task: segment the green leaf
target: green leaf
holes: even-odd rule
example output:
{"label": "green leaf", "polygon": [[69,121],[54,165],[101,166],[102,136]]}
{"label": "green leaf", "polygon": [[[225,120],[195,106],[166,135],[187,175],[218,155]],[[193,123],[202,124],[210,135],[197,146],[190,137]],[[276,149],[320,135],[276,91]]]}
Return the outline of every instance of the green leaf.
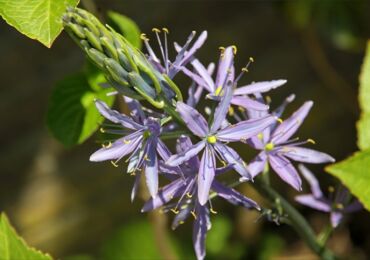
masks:
{"label": "green leaf", "polygon": [[115,97],[105,95],[112,90],[100,87],[99,84],[105,82],[104,76],[90,66],[89,66],[85,73],[78,73],[68,77],[58,83],[57,84],[51,96],[47,116],[47,124],[50,130],[55,137],[66,146],[70,146],[82,143],[95,132],[103,121],[103,117],[98,112],[94,103],[94,99],[100,99],[107,103],[108,106],[112,106]]}
{"label": "green leaf", "polygon": [[139,49],[141,49],[141,40],[140,35],[141,33],[139,28],[134,21],[127,17],[118,13],[112,11],[108,11],[107,16],[108,14],[109,23],[112,27],[124,36],[131,44]]}
{"label": "green leaf", "polygon": [[359,122],[357,123],[358,139],[358,145],[361,150],[370,149],[370,40],[367,46],[367,50],[365,56],[360,76],[359,99],[360,107],[362,111]]}
{"label": "green leaf", "polygon": [[228,239],[231,234],[232,230],[232,225],[229,219],[225,217],[219,216],[218,216],[213,219],[212,228],[208,233],[207,236],[207,241],[206,245],[207,251],[208,252],[215,255],[221,253],[224,248],[228,245]]}
{"label": "green leaf", "polygon": [[326,171],[327,171],[336,177],[340,179],[343,184],[357,197],[368,211],[370,211],[370,166],[370,149],[365,151],[357,152],[351,157],[343,161],[333,165],[326,167]]}
{"label": "green leaf", "polygon": [[37,250],[28,246],[22,238],[18,236],[16,232],[10,224],[6,216],[3,212],[0,216],[0,258],[3,260],[15,260],[13,259],[22,260],[48,260],[52,259],[52,257]]}
{"label": "green leaf", "polygon": [[50,48],[53,42],[62,30],[62,16],[68,6],[76,7],[79,1],[80,0],[4,0],[0,0],[0,14],[7,23],[17,29],[18,31],[32,39],[37,40],[49,48]]}

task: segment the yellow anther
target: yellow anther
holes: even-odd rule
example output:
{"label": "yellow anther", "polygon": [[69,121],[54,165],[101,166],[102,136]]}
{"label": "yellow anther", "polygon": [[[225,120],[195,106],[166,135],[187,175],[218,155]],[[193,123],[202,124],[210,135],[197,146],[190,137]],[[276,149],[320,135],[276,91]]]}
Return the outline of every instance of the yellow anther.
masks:
{"label": "yellow anther", "polygon": [[188,198],[192,198],[194,196],[188,192],[187,191],[186,195]]}
{"label": "yellow anther", "polygon": [[254,62],[254,58],[253,57],[249,57],[249,61],[252,62]]}
{"label": "yellow anther", "polygon": [[160,33],[161,31],[157,28],[153,28],[152,31],[156,33]]}
{"label": "yellow anther", "polygon": [[134,171],[129,174],[132,176],[136,176],[136,172]]}
{"label": "yellow anther", "polygon": [[223,166],[223,167],[227,166],[227,163],[223,160],[221,160],[221,162]]}
{"label": "yellow anther", "polygon": [[307,139],[308,144],[309,143],[316,144],[316,142],[312,139]]}
{"label": "yellow anther", "polygon": [[248,168],[248,166],[243,160],[242,162],[243,166],[246,168]]}
{"label": "yellow anther", "polygon": [[221,94],[222,90],[222,86],[218,86],[215,91],[215,95],[218,96]]}
{"label": "yellow anther", "polygon": [[222,53],[224,53],[225,49],[224,47],[220,46],[219,49],[221,52]]}
{"label": "yellow anther", "polygon": [[130,144],[131,142],[131,140],[129,140],[123,139],[124,144]]}
{"label": "yellow anther", "polygon": [[238,110],[241,112],[245,112],[245,108],[240,106],[238,106]]}
{"label": "yellow anther", "polygon": [[112,144],[111,142],[108,142],[108,144],[102,144],[102,147],[105,148],[109,148],[113,145]]}
{"label": "yellow anther", "polygon": [[241,69],[243,73],[244,72],[246,73],[249,72],[248,68],[245,67]]}
{"label": "yellow anther", "polygon": [[162,27],[162,31],[168,34],[169,34],[169,30],[168,29],[164,27],[163,29]]}
{"label": "yellow anther", "polygon": [[182,221],[179,221],[179,224],[184,224],[186,222]]}
{"label": "yellow anther", "polygon": [[257,136],[257,137],[259,140],[263,140],[263,133],[259,133]]}
{"label": "yellow anther", "polygon": [[145,33],[142,33],[140,36],[141,39],[145,41],[148,41],[149,40],[146,35]]}
{"label": "yellow anther", "polygon": [[195,220],[197,219],[197,216],[195,212],[193,211],[191,211],[191,213]]}
{"label": "yellow anther", "polygon": [[274,149],[274,144],[271,142],[267,143],[265,146],[265,150],[270,151]]}
{"label": "yellow anther", "polygon": [[175,214],[178,214],[180,212],[175,208],[170,210]]}
{"label": "yellow anther", "polygon": [[212,208],[210,208],[210,212],[214,214],[215,214],[219,213]]}
{"label": "yellow anther", "polygon": [[118,166],[115,161],[111,161],[111,164],[115,167],[117,168]]}
{"label": "yellow anther", "polygon": [[342,203],[338,203],[334,206],[338,209],[343,209],[344,207],[344,205]]}
{"label": "yellow anther", "polygon": [[333,186],[329,186],[328,189],[329,192],[332,193],[336,190],[335,189]]}
{"label": "yellow anther", "polygon": [[237,47],[234,45],[230,46],[232,47],[234,55],[236,55],[237,51]]}
{"label": "yellow anther", "polygon": [[105,133],[104,127],[103,129],[102,127],[99,129],[101,133]]}
{"label": "yellow anther", "polygon": [[266,96],[265,99],[266,99],[266,103],[269,104],[272,102],[272,101],[270,96]]}
{"label": "yellow anther", "polygon": [[231,105],[228,110],[229,115],[232,116],[234,115],[234,109]]}
{"label": "yellow anther", "polygon": [[146,154],[144,157],[144,160],[149,162],[150,160]]}
{"label": "yellow anther", "polygon": [[276,119],[280,124],[284,122],[283,121],[281,118],[276,118]]}
{"label": "yellow anther", "polygon": [[217,140],[216,136],[215,136],[211,135],[213,136],[208,136],[207,138],[207,142],[211,144],[215,144],[217,141]]}

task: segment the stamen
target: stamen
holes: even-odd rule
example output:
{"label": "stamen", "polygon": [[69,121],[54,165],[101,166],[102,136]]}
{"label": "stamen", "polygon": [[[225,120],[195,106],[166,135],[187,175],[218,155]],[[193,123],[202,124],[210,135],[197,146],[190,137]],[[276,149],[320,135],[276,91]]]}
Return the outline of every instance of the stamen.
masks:
{"label": "stamen", "polygon": [[178,214],[180,212],[175,208],[171,209],[171,210],[174,214]]}
{"label": "stamen", "polygon": [[231,47],[232,47],[234,55],[236,55],[237,51],[237,49],[236,45],[232,45]]}
{"label": "stamen", "polygon": [[[248,69],[251,63],[255,61],[254,60],[252,57],[250,57],[248,62],[245,67],[242,68],[240,73],[236,78],[235,82],[238,82],[240,79],[244,74],[245,73],[249,72],[249,70]],[[236,51],[233,53],[236,54]]]}
{"label": "stamen", "polygon": [[228,110],[228,114],[231,116],[233,116],[235,111],[234,110],[234,109],[231,105]]}
{"label": "stamen", "polygon": [[194,196],[188,192],[187,191],[186,195],[188,198],[192,198]]}
{"label": "stamen", "polygon": [[282,119],[277,117],[276,119],[280,124],[284,122],[283,121]]}
{"label": "stamen", "polygon": [[104,127],[103,129],[102,127],[99,129],[101,133],[105,133]]}
{"label": "stamen", "polygon": [[166,68],[166,73],[168,73],[167,68],[167,62],[164,51],[161,40],[160,39],[159,34],[161,31],[157,28],[153,28],[152,30],[156,35],[156,36],[160,49],[163,61]]}
{"label": "stamen", "polygon": [[267,143],[265,146],[265,150],[270,151],[274,149],[275,147],[275,145],[271,142]]}
{"label": "stamen", "polygon": [[226,47],[221,47],[223,46],[219,47],[220,52],[222,53],[220,55],[221,57],[222,60],[224,58],[225,48]]}
{"label": "stamen", "polygon": [[118,168],[116,167],[119,167],[116,163],[115,161],[111,161],[111,163],[114,167]]}
{"label": "stamen", "polygon": [[169,32],[167,28],[162,28],[162,29],[164,33],[164,39],[165,49],[164,47],[165,55],[165,67],[167,74],[169,70],[168,65],[168,47],[167,34],[169,34]]}
{"label": "stamen", "polygon": [[259,140],[263,140],[263,133],[259,133],[257,136],[257,137]]}
{"label": "stamen", "polygon": [[345,206],[341,203],[336,203],[335,207],[338,209],[343,209],[344,207]]}
{"label": "stamen", "polygon": [[221,96],[220,95],[222,91],[222,86],[218,86],[215,91],[215,95],[217,96]]}
{"label": "stamen", "polygon": [[238,110],[241,112],[245,112],[245,108],[240,106],[238,106]]}
{"label": "stamen", "polygon": [[335,188],[333,186],[329,186],[328,189],[329,192],[331,193],[335,192]]}
{"label": "stamen", "polygon": [[156,33],[160,33],[161,31],[157,28],[153,27],[155,28],[152,28],[152,31]]}
{"label": "stamen", "polygon": [[129,140],[123,139],[124,144],[130,144],[131,142],[131,140]]}
{"label": "stamen", "polygon": [[207,137],[207,142],[211,144],[215,144],[217,141],[217,137],[213,135]]}
{"label": "stamen", "polygon": [[149,37],[148,39],[145,33],[142,33],[140,36],[141,40],[145,41],[149,41]]}
{"label": "stamen", "polygon": [[163,30],[161,31],[163,31],[168,34],[169,34],[169,30],[165,27],[161,29]]}
{"label": "stamen", "polygon": [[316,142],[312,139],[307,139],[308,144],[309,143],[316,144]]}
{"label": "stamen", "polygon": [[191,211],[191,213],[195,220],[197,219],[197,215],[196,215],[195,211]]}
{"label": "stamen", "polygon": [[210,211],[211,213],[216,214],[219,212],[215,211],[211,206]]}

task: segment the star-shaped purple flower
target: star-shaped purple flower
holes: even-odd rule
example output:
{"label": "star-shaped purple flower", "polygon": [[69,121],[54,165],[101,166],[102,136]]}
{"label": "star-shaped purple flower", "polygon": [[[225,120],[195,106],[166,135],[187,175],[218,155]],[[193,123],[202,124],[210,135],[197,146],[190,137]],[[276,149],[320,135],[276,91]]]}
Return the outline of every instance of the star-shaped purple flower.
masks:
{"label": "star-shaped purple flower", "polygon": [[334,188],[330,187],[331,196],[329,198],[325,197],[319,185],[319,183],[312,172],[302,165],[299,165],[299,169],[302,174],[309,184],[311,190],[311,194],[299,195],[295,197],[295,200],[301,204],[323,212],[330,213],[330,219],[332,227],[335,228],[339,225],[342,220],[345,213],[350,213],[361,210],[363,208],[360,202],[356,200],[350,203],[349,199],[350,199],[348,190],[343,188],[337,190],[336,194],[333,197]]}
{"label": "star-shaped purple flower", "polygon": [[[136,156],[135,165],[130,167],[137,169],[143,168],[145,172],[147,186],[152,197],[156,196],[158,189],[158,163],[157,152],[161,157],[164,146],[166,145],[158,138],[162,130],[159,119],[151,117],[146,117],[136,101],[132,100],[132,105],[136,108],[132,110],[133,119],[127,116],[109,108],[103,101],[97,100],[95,102],[97,108],[102,116],[114,123],[119,124],[125,129],[129,129],[130,133],[105,146],[94,153],[90,157],[90,161],[98,162],[102,161],[111,160],[113,165],[117,166],[117,162],[127,155],[131,154],[131,158]],[[118,134],[117,130],[111,130]]]}
{"label": "star-shaped purple flower", "polygon": [[248,180],[252,178],[251,174],[248,172],[246,163],[240,157],[235,150],[225,144],[229,142],[236,142],[250,138],[260,132],[273,123],[276,119],[272,116],[268,115],[262,118],[248,120],[220,129],[228,111],[232,95],[232,87],[229,85],[225,90],[224,96],[216,108],[212,124],[209,126],[207,122],[202,115],[193,108],[181,102],[178,101],[176,111],[180,114],[190,131],[202,140],[185,151],[172,156],[165,162],[170,166],[176,166],[180,165],[194,156],[204,149],[203,155],[201,159],[198,180],[198,196],[200,204],[204,205],[207,201],[210,188],[215,175],[216,161],[216,153],[221,157],[224,162],[233,165],[233,167],[244,179]]}
{"label": "star-shaped purple flower", "polygon": [[[295,168],[290,161],[291,160],[308,163],[326,163],[336,161],[330,155],[314,150],[302,147],[300,145],[308,143],[313,143],[313,140],[309,139],[307,141],[299,142],[295,139],[290,139],[300,126],[307,115],[313,104],[312,100],[303,104],[300,108],[287,119],[279,125],[274,124],[267,128],[256,136],[247,141],[256,149],[262,151],[251,162],[249,165],[249,169],[252,175],[255,176],[262,172],[268,162],[280,178],[297,190],[301,190],[301,184],[302,182]],[[258,118],[265,115],[266,112],[256,111],[249,110],[249,116],[253,118]],[[280,116],[288,102],[287,101],[272,114]]]}
{"label": "star-shaped purple flower", "polygon": [[[190,62],[194,68],[195,72],[193,72],[184,67],[182,69],[183,72],[195,82],[199,85],[203,86],[210,93],[206,96],[211,99],[218,100],[221,98],[222,93],[225,89],[228,82],[231,82],[234,87],[238,86],[238,82],[246,69],[245,67],[239,76],[235,77],[235,69],[233,64],[235,52],[235,46],[231,46],[226,48],[222,51],[218,66],[215,80],[213,80],[211,74],[202,64],[198,59],[194,59]],[[288,81],[280,79],[282,80],[265,81],[261,82],[255,82],[248,85],[244,85],[234,89],[231,104],[239,106],[247,109],[268,110],[269,106],[253,99],[248,96],[257,93],[264,93],[283,85]],[[179,51],[181,46],[176,46]]]}
{"label": "star-shaped purple flower", "polygon": [[[150,211],[158,208],[164,206],[164,211],[170,210],[176,214],[171,227],[174,229],[181,224],[191,215],[194,217],[193,234],[193,241],[194,249],[196,253],[197,259],[204,259],[205,255],[205,240],[207,231],[211,228],[211,225],[209,213],[214,211],[210,203],[211,208],[206,205],[201,205],[196,195],[197,191],[200,187],[199,177],[202,173],[201,163],[196,155],[187,160],[179,167],[173,167],[160,163],[160,172],[172,181],[161,189],[156,197],[147,201],[142,209],[142,212]],[[241,194],[235,190],[227,187],[214,179],[211,181],[211,189],[220,197],[235,205],[240,205],[249,209],[251,208],[260,209],[257,203]],[[182,153],[187,151],[193,146],[189,137],[183,136],[177,140],[177,152]],[[223,173],[231,168],[227,166],[215,170],[216,175]],[[169,202],[174,199],[178,199],[177,202],[171,203]],[[206,196],[209,201],[209,190]],[[170,154],[167,150],[167,155],[169,158]],[[215,165],[210,166],[215,168]]]}

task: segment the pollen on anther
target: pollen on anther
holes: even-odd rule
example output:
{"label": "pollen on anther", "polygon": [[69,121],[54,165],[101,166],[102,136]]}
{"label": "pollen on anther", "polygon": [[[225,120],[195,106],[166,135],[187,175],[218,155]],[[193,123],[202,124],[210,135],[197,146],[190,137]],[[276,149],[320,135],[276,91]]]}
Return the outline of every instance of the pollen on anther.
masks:
{"label": "pollen on anther", "polygon": [[156,33],[160,33],[161,31],[157,28],[152,28],[152,31]]}
{"label": "pollen on anther", "polygon": [[254,62],[254,58],[253,57],[249,57],[249,61],[252,62]]}
{"label": "pollen on anther", "polygon": [[174,214],[178,214],[180,212],[175,208],[171,209],[171,210]]}
{"label": "pollen on anther", "polygon": [[308,144],[309,143],[316,144],[316,142],[312,139],[307,139]]}
{"label": "pollen on anther", "polygon": [[119,166],[115,163],[117,162],[111,161],[111,164],[115,167],[117,168]]}
{"label": "pollen on anther", "polygon": [[105,133],[104,127],[103,129],[102,127],[99,129],[101,133]]}
{"label": "pollen on anther", "polygon": [[131,142],[131,140],[122,139],[124,140],[122,141],[126,144],[130,144]]}
{"label": "pollen on anther", "polygon": [[163,29],[162,27],[162,31],[168,34],[169,34],[169,30],[168,29],[164,27]]}
{"label": "pollen on anther", "polygon": [[191,213],[195,220],[197,219],[197,216],[195,212],[193,211],[191,211]]}
{"label": "pollen on anther", "polygon": [[233,50],[234,55],[236,55],[237,51],[237,49],[236,45],[232,45],[231,47]]}
{"label": "pollen on anther", "polygon": [[219,213],[212,208],[210,208],[210,212],[214,214],[215,214]]}
{"label": "pollen on anther", "polygon": [[149,39],[147,38],[145,33],[142,33],[140,36],[141,39],[145,41],[149,41]]}

